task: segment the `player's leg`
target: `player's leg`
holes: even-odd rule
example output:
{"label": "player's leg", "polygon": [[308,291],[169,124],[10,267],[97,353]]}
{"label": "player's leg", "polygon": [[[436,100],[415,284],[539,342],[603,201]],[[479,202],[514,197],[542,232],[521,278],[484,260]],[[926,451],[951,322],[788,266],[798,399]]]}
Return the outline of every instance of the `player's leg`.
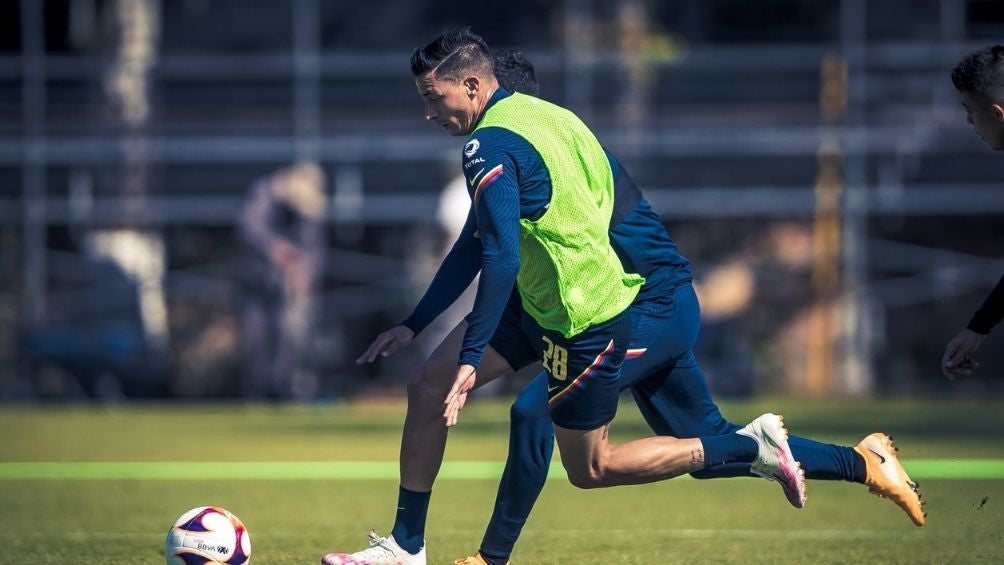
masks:
{"label": "player's leg", "polygon": [[[401,475],[397,511],[390,537],[384,538],[370,532],[370,548],[353,554],[331,553],[322,558],[322,563],[329,565],[360,563],[425,565],[424,531],[432,486],[439,471],[444,455],[448,430],[442,417],[442,402],[451,386],[467,325],[463,320],[447,335],[422,366],[410,376],[407,387],[408,404],[402,436],[399,465]],[[489,345],[485,351],[477,375],[477,387],[512,372],[509,362]]]}
{"label": "player's leg", "polygon": [[[478,555],[468,558],[471,563],[480,565],[479,558],[491,565],[506,562],[546,480],[554,441],[548,406],[546,374],[540,374],[525,387],[512,406],[510,414],[510,429],[509,452],[492,515],[481,544]],[[654,340],[667,331],[667,323],[672,323],[673,297],[668,295],[659,299],[633,305],[630,311],[631,323],[631,345],[625,355],[628,359],[622,369],[621,388],[644,377],[644,372],[653,372],[673,363],[681,348],[688,348],[693,341],[677,331],[672,339],[684,343],[678,346],[664,340],[660,348],[650,348]],[[660,435],[673,435],[660,431]]]}
{"label": "player's leg", "polygon": [[[441,465],[446,442],[447,429],[442,417],[442,404],[451,386],[467,325],[466,321],[461,321],[443,340],[423,365],[409,377],[407,385],[407,410],[402,437],[400,456],[401,486],[416,491],[427,491],[431,489]],[[477,374],[477,387],[513,371],[507,361],[490,347],[487,347]]]}
{"label": "player's leg", "polygon": [[698,439],[680,439],[665,436],[645,438],[613,446],[608,441],[609,425],[615,415],[618,401],[620,372],[631,333],[630,314],[625,314],[567,340],[553,332],[543,332],[542,338],[553,355],[542,363],[548,375],[548,404],[564,467],[571,483],[581,488],[591,488],[652,482],[673,477],[704,468],[705,448]]}
{"label": "player's leg", "polygon": [[[506,563],[535,502],[545,483],[553,450],[554,438],[548,407],[547,374],[542,372],[526,386],[514,402],[511,412],[509,454],[497,496],[494,510],[478,552],[473,556],[456,561],[456,565],[501,565]],[[687,458],[673,464],[683,466],[677,474],[686,473],[697,464],[693,456],[689,454]],[[701,448],[699,440],[691,440],[692,448]],[[672,438],[662,438],[662,441],[677,441]]]}
{"label": "player's leg", "polygon": [[[924,503],[917,483],[911,480],[899,462],[892,440],[884,434],[872,434],[853,447],[825,443],[798,436],[789,436],[788,442],[794,457],[801,464],[807,478],[817,480],[841,480],[865,484],[871,492],[896,502],[918,526],[925,523]],[[653,376],[638,383],[631,389],[642,415],[657,434],[676,436],[712,434],[739,427],[721,417],[717,407],[709,408],[710,394],[697,366],[686,362],[665,373]],[[691,474],[696,478],[705,479],[751,476],[749,465],[734,463],[712,467]]]}
{"label": "player's leg", "polygon": [[[553,430],[549,417],[546,374],[541,374],[527,385],[517,398],[511,409],[509,453],[492,515],[477,556],[467,558],[470,563],[504,563],[511,553],[515,543],[545,482],[553,446]],[[688,351],[696,335],[696,328],[680,331],[667,326],[675,322],[672,314],[675,310],[674,297],[668,294],[664,299],[634,305],[631,310],[631,345],[626,355],[633,359],[624,363],[620,387],[642,380],[646,373],[663,373],[677,361],[681,351]],[[668,426],[677,425],[671,412],[652,410],[654,428],[660,435],[676,435],[667,433]],[[720,432],[712,432],[701,435],[727,434],[741,428],[725,422]],[[659,342],[659,347],[651,347],[656,339],[670,331],[670,337]],[[751,475],[748,463],[738,464],[744,474]],[[718,410],[706,395],[711,409]]]}
{"label": "player's leg", "polygon": [[[547,391],[547,374],[541,374],[526,386],[513,404],[510,415],[510,431],[509,452],[492,515],[477,555],[468,559],[470,563],[479,563],[478,558],[489,563],[504,563],[510,554],[545,482],[553,449],[553,428],[550,421]],[[661,344],[669,347],[647,350],[655,338],[666,331],[665,325],[674,308],[671,295],[664,300],[633,306],[630,312],[631,322],[631,346],[626,354],[634,358],[624,364],[625,374],[657,370],[672,363],[680,347],[687,348],[692,341],[678,335],[674,339],[687,342],[678,347],[666,341]],[[742,464],[748,473],[749,464]],[[627,378],[638,380],[639,376]]]}
{"label": "player's leg", "polygon": [[[445,450],[447,428],[442,417],[443,401],[452,383],[467,324],[461,321],[443,340],[420,369],[410,377],[408,387],[408,406],[402,438],[400,461],[401,482],[395,523],[390,538],[383,538],[371,533],[371,549],[351,555],[328,554],[325,563],[353,563],[349,559],[367,559],[375,564],[385,562],[372,555],[360,555],[367,552],[381,554],[389,547],[392,551],[386,562],[397,563],[398,557],[404,563],[424,563],[424,527],[432,486],[441,465]],[[522,329],[522,312],[518,292],[514,291],[479,366],[476,387],[537,361],[537,355]],[[410,560],[408,555],[400,556],[395,554],[401,547],[411,554],[419,553],[422,560]]]}
{"label": "player's leg", "polygon": [[[724,418],[712,401],[699,367],[687,357],[677,366],[662,374],[655,375],[632,386],[632,393],[643,417],[657,434],[681,437],[727,433],[741,427]],[[824,443],[793,435],[787,439],[796,459],[800,462],[808,479],[864,482],[864,463],[852,448]],[[748,465],[724,465],[694,473],[694,477],[702,479],[750,476]]]}
{"label": "player's leg", "polygon": [[562,460],[572,485],[585,489],[654,482],[675,477],[702,469],[705,465],[701,440],[696,438],[680,439],[667,436],[657,436],[635,440],[618,445],[608,443],[609,423],[592,430],[571,429],[555,425],[555,436],[562,453]]}
{"label": "player's leg", "polygon": [[653,482],[696,471],[709,466],[733,462],[750,462],[755,472],[768,475],[782,483],[787,496],[804,499],[804,479],[787,446],[786,433],[778,416],[767,413],[736,433],[685,439],[663,436],[650,437],[615,445],[608,442],[608,427],[616,412],[619,390],[619,375],[631,330],[630,316],[622,315],[568,339],[555,332],[543,331],[542,339],[555,354],[549,359],[546,353],[542,364],[548,373],[549,407],[564,466],[572,483],[582,488],[591,488]]}
{"label": "player's leg", "polygon": [[509,445],[508,455],[496,498],[494,509],[479,550],[479,556],[469,558],[476,564],[479,557],[489,565],[506,562],[546,481],[552,455],[554,442],[553,429],[548,409],[547,386],[547,375],[541,372],[525,386],[511,406]]}
{"label": "player's leg", "polygon": [[[632,392],[641,412],[648,423],[657,434],[684,437],[729,433],[741,428],[723,417],[713,399],[702,371],[691,348],[696,338],[700,315],[697,297],[689,285],[675,291],[672,319],[667,320],[643,356],[625,365],[623,377],[626,383],[632,383]],[[807,478],[818,480],[842,480],[867,484],[870,489],[897,502],[916,523],[923,523],[923,503],[914,483],[906,475],[897,461],[893,461],[897,468],[887,473],[869,469],[868,451],[861,447],[865,440],[855,448],[824,443],[797,436],[789,436],[788,443],[795,458],[802,466]],[[749,466],[744,464],[726,464],[695,472],[692,476],[703,479],[751,476]],[[665,367],[660,358],[668,351],[681,351],[685,351]],[[879,462],[891,459],[874,458]]]}
{"label": "player's leg", "polygon": [[696,437],[702,435],[717,435],[735,432],[742,427],[723,418],[711,395],[692,348],[698,336],[700,324],[700,308],[692,286],[686,284],[656,299],[639,304],[632,309],[632,359],[624,364],[621,379],[623,388],[630,388],[641,411],[647,422],[657,434],[681,437]]}
{"label": "player's leg", "polygon": [[[687,285],[678,288],[668,297],[673,306],[638,308],[640,321],[635,321],[635,326],[659,325],[644,355],[625,365],[623,379],[631,385],[633,394],[645,419],[657,434],[681,437],[692,437],[730,433],[741,427],[725,419],[713,399],[702,371],[692,350],[698,334],[700,322],[700,307],[693,286]],[[795,457],[801,464],[808,478],[854,480],[859,475],[863,481],[864,464],[851,448],[825,444],[792,435],[788,440]],[[749,470],[743,465],[720,466],[694,474],[698,478],[749,476]]]}

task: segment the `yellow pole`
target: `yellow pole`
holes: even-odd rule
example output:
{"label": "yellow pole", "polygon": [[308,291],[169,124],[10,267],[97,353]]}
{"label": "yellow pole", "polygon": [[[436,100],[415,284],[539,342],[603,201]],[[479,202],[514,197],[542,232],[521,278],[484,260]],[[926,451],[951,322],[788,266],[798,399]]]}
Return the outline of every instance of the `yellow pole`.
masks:
{"label": "yellow pole", "polygon": [[821,63],[821,87],[819,103],[824,124],[824,135],[817,153],[818,171],[815,187],[812,281],[814,296],[809,318],[804,392],[814,396],[833,390],[836,337],[836,300],[840,278],[841,200],[843,189],[842,165],[843,153],[838,136],[831,129],[842,120],[846,110],[847,68],[845,59],[828,55]]}

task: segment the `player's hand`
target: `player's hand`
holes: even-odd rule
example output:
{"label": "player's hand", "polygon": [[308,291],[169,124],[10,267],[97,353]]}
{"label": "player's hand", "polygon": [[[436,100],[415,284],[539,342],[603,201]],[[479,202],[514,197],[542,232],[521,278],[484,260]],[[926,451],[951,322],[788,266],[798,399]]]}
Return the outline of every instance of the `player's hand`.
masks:
{"label": "player's hand", "polygon": [[444,403],[446,407],[444,413],[444,418],[448,427],[452,427],[457,423],[460,411],[465,405],[468,393],[473,389],[476,381],[476,367],[465,364],[458,365],[455,381]]}
{"label": "player's hand", "polygon": [[986,336],[964,328],[960,333],[949,342],[944,353],[942,361],[942,371],[945,376],[950,379],[961,376],[970,376],[980,365],[970,356],[979,348]]}
{"label": "player's hand", "polygon": [[400,349],[410,344],[415,336],[414,332],[408,327],[402,325],[397,326],[379,334],[364,353],[356,360],[356,364],[360,365],[373,362],[379,357],[388,357]]}

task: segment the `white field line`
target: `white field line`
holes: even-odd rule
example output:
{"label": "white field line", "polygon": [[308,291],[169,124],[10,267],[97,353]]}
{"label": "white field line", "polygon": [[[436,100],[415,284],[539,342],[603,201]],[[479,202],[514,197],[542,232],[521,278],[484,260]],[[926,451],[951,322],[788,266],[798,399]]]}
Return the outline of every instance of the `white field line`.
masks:
{"label": "white field line", "polygon": [[[590,538],[597,536],[623,535],[628,536],[644,535],[678,539],[717,539],[834,540],[917,540],[919,536],[928,539],[947,538],[958,539],[958,531],[940,532],[932,530],[913,530],[837,529],[819,530],[708,528],[644,528],[634,529],[600,528],[589,529],[577,528],[560,529],[550,528],[538,532],[531,529],[525,530],[522,537],[526,539],[556,537]],[[30,532],[0,531],[0,539],[63,539],[76,542],[116,539],[131,539],[138,540],[163,539],[166,533],[109,532],[105,531],[81,532]],[[274,537],[281,538],[298,535],[304,535],[302,531],[255,531],[252,538],[257,541]],[[450,528],[435,532],[439,535],[479,535],[484,532],[479,529]]]}

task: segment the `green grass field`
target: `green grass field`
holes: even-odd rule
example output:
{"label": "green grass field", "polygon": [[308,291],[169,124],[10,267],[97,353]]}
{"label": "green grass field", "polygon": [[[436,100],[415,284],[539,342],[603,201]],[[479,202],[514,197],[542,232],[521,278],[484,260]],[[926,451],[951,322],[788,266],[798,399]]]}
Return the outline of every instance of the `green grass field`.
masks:
{"label": "green grass field", "polygon": [[[222,505],[240,516],[251,532],[254,564],[316,563],[326,551],[361,549],[368,528],[389,532],[396,503],[396,459],[404,404],[392,403],[313,406],[163,405],[117,407],[0,407],[0,564],[163,564],[163,542],[168,527],[185,509],[203,505]],[[512,557],[516,564],[623,563],[1004,563],[1004,402],[828,402],[776,399],[722,404],[723,412],[734,421],[744,421],[769,409],[781,411],[792,434],[851,444],[870,431],[883,430],[895,435],[906,467],[922,484],[930,515],[927,527],[917,529],[894,504],[869,495],[861,485],[810,481],[807,508],[791,509],[776,485],[755,479],[704,481],[683,478],[652,485],[585,491],[571,487],[556,467]],[[447,563],[476,549],[489,516],[507,440],[507,402],[472,402],[464,411],[460,426],[452,431],[444,470],[435,490],[427,529],[430,563]],[[624,403],[614,427],[614,441],[648,434],[634,407]]]}

